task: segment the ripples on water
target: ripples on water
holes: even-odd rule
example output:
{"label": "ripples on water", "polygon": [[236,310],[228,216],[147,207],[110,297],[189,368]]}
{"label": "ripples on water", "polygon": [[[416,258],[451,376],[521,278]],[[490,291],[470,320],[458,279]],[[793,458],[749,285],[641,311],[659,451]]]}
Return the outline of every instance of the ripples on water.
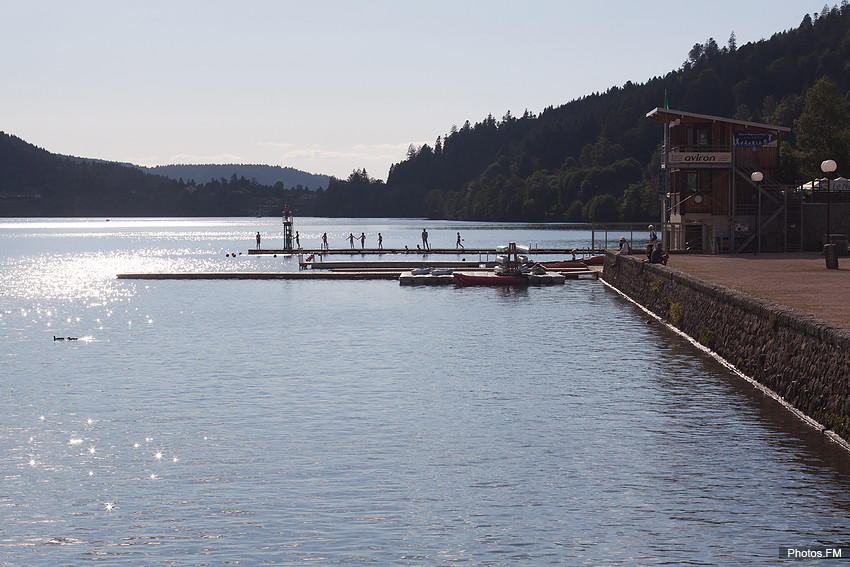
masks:
{"label": "ripples on water", "polygon": [[[405,288],[391,282],[247,281],[128,281],[113,279],[118,271],[222,269],[224,251],[251,247],[250,232],[223,221],[189,236],[168,225],[139,237],[133,224],[96,236],[72,239],[67,226],[31,227],[4,238],[0,324],[6,343],[0,424],[0,561],[9,564],[164,564],[175,565],[288,563],[430,565],[764,564],[777,562],[779,545],[837,545],[848,531],[848,457],[780,407],[596,281],[568,282],[564,287],[523,289]],[[507,237],[495,227],[474,237],[501,243]],[[415,236],[422,221],[390,230]],[[271,259],[237,258],[249,270]],[[82,337],[79,341],[53,341],[53,335]]]}

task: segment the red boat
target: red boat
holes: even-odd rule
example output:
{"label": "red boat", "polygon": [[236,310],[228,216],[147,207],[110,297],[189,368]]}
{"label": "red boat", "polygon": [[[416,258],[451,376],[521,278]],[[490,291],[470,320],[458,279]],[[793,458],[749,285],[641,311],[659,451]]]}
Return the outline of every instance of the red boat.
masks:
{"label": "red boat", "polygon": [[604,265],[605,255],[599,255],[597,256],[587,257],[574,260],[546,262],[541,263],[542,266],[548,269],[560,269],[581,268],[585,268],[590,265]]}
{"label": "red boat", "polygon": [[513,286],[528,285],[528,278],[524,276],[506,275],[498,275],[494,273],[484,274],[470,274],[455,272],[452,275],[459,284],[467,286],[471,285],[488,286]]}

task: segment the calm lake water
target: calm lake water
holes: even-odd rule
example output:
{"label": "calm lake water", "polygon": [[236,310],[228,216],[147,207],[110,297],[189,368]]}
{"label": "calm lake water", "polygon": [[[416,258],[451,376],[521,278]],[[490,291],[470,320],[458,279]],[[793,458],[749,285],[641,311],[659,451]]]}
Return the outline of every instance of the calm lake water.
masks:
{"label": "calm lake water", "polygon": [[[850,532],[850,459],[846,452],[599,282],[581,279],[558,287],[520,289],[405,287],[389,281],[143,281],[115,279],[122,271],[297,270],[296,258],[247,257],[258,230],[270,248],[280,233],[280,219],[177,219],[51,220],[0,220],[0,331],[4,340],[0,370],[0,565],[289,565],[310,561],[319,565],[729,565],[778,563],[780,545],[847,545]],[[381,231],[385,246],[415,246],[426,226],[433,246],[452,247],[460,230],[467,246],[492,247],[512,241],[550,246],[590,246],[590,232],[553,227],[378,219],[295,219],[304,246],[316,246],[326,230],[333,246],[347,246],[346,234],[366,232],[369,246]]]}

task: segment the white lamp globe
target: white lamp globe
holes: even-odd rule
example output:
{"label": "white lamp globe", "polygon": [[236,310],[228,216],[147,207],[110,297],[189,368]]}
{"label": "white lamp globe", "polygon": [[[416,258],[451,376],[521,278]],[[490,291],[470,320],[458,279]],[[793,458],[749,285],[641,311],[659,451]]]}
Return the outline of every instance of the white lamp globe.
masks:
{"label": "white lamp globe", "polygon": [[821,170],[825,173],[830,173],[834,172],[837,168],[837,163],[833,160],[829,159],[822,162],[821,165]]}

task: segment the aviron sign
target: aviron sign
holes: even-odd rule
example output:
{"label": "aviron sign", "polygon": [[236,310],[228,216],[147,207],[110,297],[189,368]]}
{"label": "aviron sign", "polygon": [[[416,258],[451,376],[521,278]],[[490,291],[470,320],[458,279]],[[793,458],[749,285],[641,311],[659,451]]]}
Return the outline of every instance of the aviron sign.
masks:
{"label": "aviron sign", "polygon": [[731,164],[732,160],[732,152],[670,152],[669,157],[669,163],[677,165],[702,165],[725,164]]}

